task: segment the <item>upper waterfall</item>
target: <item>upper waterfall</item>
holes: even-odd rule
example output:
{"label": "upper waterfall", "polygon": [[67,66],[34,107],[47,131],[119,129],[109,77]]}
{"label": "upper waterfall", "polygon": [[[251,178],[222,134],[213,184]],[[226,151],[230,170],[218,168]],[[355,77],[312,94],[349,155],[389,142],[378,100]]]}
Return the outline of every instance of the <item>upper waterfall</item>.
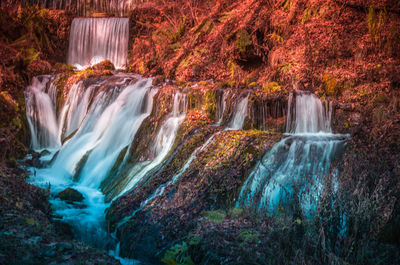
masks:
{"label": "upper waterfall", "polygon": [[307,92],[301,91],[295,91],[295,98],[293,98],[293,94],[289,94],[288,107],[288,112],[286,128],[286,133],[294,133],[298,134],[307,133],[331,132],[331,125],[332,107],[330,102],[323,102],[315,95]]}
{"label": "upper waterfall", "polygon": [[129,25],[129,18],[75,18],[72,23],[71,30],[67,63],[76,66],[81,69],[100,62],[104,60],[110,60],[115,66],[118,69],[124,68],[126,64],[128,51]]}
{"label": "upper waterfall", "polygon": [[146,1],[144,0],[29,0],[25,2],[33,4],[37,4],[43,7],[51,9],[55,9],[68,10],[73,12],[79,16],[89,16],[94,13],[99,12],[121,16],[126,16],[133,7],[134,9],[134,5]]}

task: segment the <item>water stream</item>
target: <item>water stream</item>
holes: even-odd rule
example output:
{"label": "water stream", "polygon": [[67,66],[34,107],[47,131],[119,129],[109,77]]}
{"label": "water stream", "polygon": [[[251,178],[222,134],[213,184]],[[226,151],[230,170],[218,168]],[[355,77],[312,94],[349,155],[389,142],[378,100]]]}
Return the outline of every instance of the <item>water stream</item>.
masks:
{"label": "water stream", "polygon": [[[33,78],[31,85],[25,89],[26,112],[32,139],[32,148],[37,151],[47,150],[41,158],[43,166],[39,168],[31,168],[33,184],[44,187],[51,185],[51,201],[56,217],[71,224],[77,238],[97,247],[109,250],[118,257],[119,244],[106,230],[104,213],[112,200],[124,195],[152,176],[153,172],[159,169],[172,151],[180,126],[185,119],[188,108],[187,94],[174,92],[172,110],[161,123],[149,148],[151,159],[133,164],[126,163],[127,154],[142,123],[152,113],[153,99],[158,90],[152,86],[152,79],[130,74],[118,74],[79,81],[72,85],[63,99],[56,87],[57,76],[46,75]],[[239,207],[253,207],[273,214],[279,206],[292,212],[297,207],[306,213],[315,211],[319,197],[326,184],[325,180],[331,172],[331,162],[341,155],[347,135],[332,134],[331,123],[332,107],[329,102],[323,102],[314,95],[306,92],[297,91],[289,96],[285,137],[263,156],[243,186],[238,201]],[[117,68],[124,68],[126,64],[130,21],[126,18],[77,18],[72,22],[68,62],[82,69],[108,58]],[[147,197],[136,210],[118,223],[117,227],[123,224],[150,203],[164,194],[166,188],[176,183],[189,168],[199,152],[207,147],[221,131],[214,134],[201,146],[197,147],[179,171]],[[224,130],[242,130],[249,110],[248,94],[235,102],[233,114]],[[55,196],[67,187],[74,188],[84,196],[83,202],[68,203]],[[218,102],[216,126],[223,122],[229,92],[223,92]],[[122,155],[126,173],[120,176],[112,171]],[[125,264],[134,264],[134,261],[119,259]]]}
{"label": "water stream", "polygon": [[121,69],[125,67],[128,53],[129,23],[129,18],[75,18],[72,23],[71,28],[70,38],[67,63],[76,66],[78,69],[82,69],[108,59],[114,64],[117,69]]}
{"label": "water stream", "polygon": [[229,124],[228,123],[228,128],[232,130],[239,130],[243,128],[244,122],[248,114],[248,96],[246,96],[236,103],[235,110],[232,118]]}
{"label": "water stream", "polygon": [[[316,211],[319,198],[327,184],[331,170],[331,163],[340,156],[343,151],[348,135],[332,134],[331,125],[332,105],[328,102],[324,103],[313,94],[298,91],[294,94],[291,94],[288,101],[287,132],[286,136],[264,155],[247,179],[241,191],[238,201],[238,206],[243,207],[256,208],[257,210],[273,214],[279,209],[291,213],[301,210],[306,215],[311,215]],[[330,183],[335,186],[334,171]]]}
{"label": "water stream", "polygon": [[[82,82],[78,82],[69,92],[62,109],[58,116],[55,107],[55,103],[51,98],[51,90],[46,91],[43,87],[50,86],[51,78],[47,77],[41,77],[34,79],[31,86],[26,91],[27,116],[30,124],[38,124],[42,126],[30,126],[33,138],[42,139],[46,137],[51,128],[53,141],[33,141],[33,148],[38,151],[45,149],[53,148],[50,154],[42,158],[43,162],[52,160],[47,167],[31,169],[34,173],[31,179],[31,183],[44,187],[51,183],[51,193],[55,195],[66,188],[71,187],[79,191],[84,197],[84,201],[80,203],[68,204],[56,197],[51,199],[55,215],[72,225],[78,238],[98,247],[109,249],[113,244],[105,229],[104,211],[110,205],[104,202],[104,196],[99,188],[102,181],[115,162],[121,150],[130,144],[143,120],[149,115],[153,104],[153,97],[157,90],[152,87],[152,80],[128,74],[118,74],[118,75],[100,79],[87,87]],[[64,140],[67,134],[73,131],[68,140]],[[53,117],[51,123],[47,122],[49,117]],[[34,109],[38,111],[33,116]]]}

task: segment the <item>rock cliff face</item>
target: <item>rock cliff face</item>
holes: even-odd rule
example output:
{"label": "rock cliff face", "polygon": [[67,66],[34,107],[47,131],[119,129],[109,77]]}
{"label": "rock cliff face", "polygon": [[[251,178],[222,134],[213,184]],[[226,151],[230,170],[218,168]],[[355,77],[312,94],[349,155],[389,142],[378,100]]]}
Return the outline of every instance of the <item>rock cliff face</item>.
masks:
{"label": "rock cliff face", "polygon": [[[16,161],[30,152],[29,128],[25,113],[24,91],[34,76],[51,74],[56,93],[54,113],[58,117],[74,85],[80,82],[83,90],[93,89],[87,112],[97,103],[96,96],[106,91],[110,104],[127,84],[135,85],[142,77],[132,77],[132,73],[154,78],[148,88],[154,92],[152,106],[143,104],[139,112],[147,113],[128,145],[119,150],[115,160],[107,171],[98,187],[110,205],[106,212],[107,232],[115,232],[120,245],[120,255],[155,264],[335,264],[399,264],[400,190],[400,7],[396,1],[387,0],[317,1],[292,0],[272,1],[247,0],[195,1],[156,1],[139,1],[93,1],[94,6],[85,5],[86,1],[45,1],[47,9],[29,6],[44,1],[2,1],[0,12],[0,119],[1,216],[0,262],[23,263],[22,256],[33,262],[62,262],[72,255],[71,259],[110,263],[117,262],[92,249],[85,251],[85,246],[66,238],[69,234],[66,225],[51,221],[48,193],[25,183]],[[239,195],[247,178],[266,154],[285,136],[287,115],[293,110],[288,104],[293,90],[304,91],[332,104],[332,133],[349,134],[344,155],[332,164],[314,216],[308,216],[293,206],[290,213],[282,204],[274,216],[262,214],[256,207],[237,207]],[[66,64],[70,26],[75,15],[92,15],[97,12],[129,16],[129,56],[125,82],[109,60],[79,72]],[[84,180],[84,169],[90,155],[89,151],[74,165],[72,178],[76,183]],[[40,162],[37,152],[26,163],[36,168],[51,166],[57,158],[57,153],[51,161]],[[77,129],[67,134],[63,130],[60,146],[80,137]],[[21,242],[29,249],[24,252],[16,246]],[[162,153],[159,146],[168,146]],[[18,220],[12,225],[9,219]]]}

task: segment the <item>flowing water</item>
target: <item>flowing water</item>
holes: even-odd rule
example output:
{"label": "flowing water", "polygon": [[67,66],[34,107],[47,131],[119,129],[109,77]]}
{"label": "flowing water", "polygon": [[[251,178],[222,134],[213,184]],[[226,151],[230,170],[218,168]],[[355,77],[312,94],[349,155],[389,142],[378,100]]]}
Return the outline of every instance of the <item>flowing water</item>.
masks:
{"label": "flowing water", "polygon": [[226,102],[229,95],[229,91],[224,91],[222,95],[218,101],[217,108],[217,121],[216,125],[220,125],[221,124],[223,120],[224,114],[226,107]]}
{"label": "flowing water", "polygon": [[[153,98],[157,91],[152,85],[152,79],[122,73],[114,75],[79,81],[71,86],[65,98],[57,90],[55,83],[57,76],[36,76],[25,92],[27,118],[32,137],[32,149],[39,151],[46,149],[50,152],[42,157],[43,167],[30,169],[32,173],[31,183],[44,187],[51,185],[51,201],[56,216],[72,225],[78,238],[100,248],[108,249],[118,257],[119,246],[106,230],[104,213],[111,200],[127,193],[151,177],[163,164],[172,151],[179,127],[185,119],[188,108],[187,95],[179,92],[174,94],[172,111],[162,123],[149,147],[151,160],[130,165],[127,158],[135,136],[143,122],[150,114],[153,106]],[[332,107],[329,102],[322,102],[313,94],[298,91],[290,95],[286,125],[288,134],[268,152],[264,156],[245,182],[238,200],[238,206],[253,207],[273,214],[279,205],[293,212],[298,205],[305,213],[315,210],[318,199],[326,184],[325,180],[330,173],[331,162],[341,154],[347,136],[332,134],[331,123]],[[125,68],[128,46],[129,24],[128,18],[75,18],[72,24],[68,63],[84,68],[108,58],[118,68]],[[118,223],[117,227],[123,224],[147,205],[163,195],[166,188],[175,184],[188,169],[199,152],[205,149],[219,132],[217,132],[193,152],[184,165],[170,180],[156,188],[141,204],[139,208]],[[241,130],[248,114],[248,95],[236,101],[233,114],[225,130]],[[83,202],[70,204],[54,196],[67,187],[76,188],[84,197]],[[217,125],[222,123],[229,91],[221,95],[217,108]],[[124,174],[113,174],[117,164],[125,169]],[[133,264],[134,260],[120,260],[126,264]]]}
{"label": "flowing water", "polygon": [[239,130],[243,128],[244,122],[248,114],[248,96],[247,96],[238,101],[235,107],[235,111],[233,116],[229,124],[228,125],[228,129],[233,130]]}
{"label": "flowing water", "polygon": [[32,148],[37,149],[41,149],[42,147],[51,148],[56,148],[60,146],[60,142],[58,136],[58,126],[56,114],[56,86],[51,82],[49,82],[52,76],[42,76],[40,77],[34,77],[30,86],[25,90],[26,104],[26,109],[27,119],[31,133]]}
{"label": "flowing water", "polygon": [[108,59],[114,64],[117,69],[121,69],[125,67],[128,53],[129,23],[129,18],[75,18],[72,23],[71,28],[67,63],[75,66],[79,69],[82,69]]}
{"label": "flowing water", "polygon": [[[247,179],[241,191],[238,201],[238,206],[253,208],[272,214],[281,209],[291,213],[301,210],[305,215],[312,214],[316,209],[319,198],[327,184],[331,170],[331,163],[340,156],[344,148],[347,135],[332,134],[330,123],[332,111],[331,104],[321,102],[315,95],[304,92],[298,92],[294,95],[290,95],[288,104],[287,131],[288,135],[279,142],[261,159]],[[332,183],[336,182],[333,175]]]}
{"label": "flowing water", "polygon": [[128,183],[118,196],[122,195],[133,188],[152,170],[160,165],[164,160],[171,150],[173,146],[177,133],[178,129],[180,125],[186,117],[187,105],[187,99],[186,95],[178,92],[174,96],[173,109],[171,113],[161,127],[157,135],[154,143],[151,149],[155,155],[155,158],[151,162],[144,166],[140,165],[135,166],[131,171],[128,176]]}
{"label": "flowing water", "polygon": [[[33,146],[36,150],[56,147],[51,154],[43,158],[44,161],[52,159],[47,167],[31,170],[36,172],[31,180],[34,184],[46,187],[50,182],[52,194],[56,194],[66,188],[71,187],[82,193],[85,199],[82,203],[68,204],[55,197],[51,199],[55,214],[60,216],[62,220],[71,224],[79,238],[98,247],[109,248],[113,242],[107,241],[108,236],[105,230],[104,210],[109,206],[104,201],[104,197],[99,188],[102,181],[115,162],[121,150],[130,145],[141,123],[150,113],[153,103],[153,97],[157,90],[152,88],[152,80],[141,78],[135,75],[121,74],[114,76],[102,78],[86,87],[83,82],[78,82],[70,90],[65,100],[64,105],[58,116],[55,107],[55,103],[51,98],[51,90],[43,89],[50,86],[51,78],[45,77],[34,79],[31,86],[27,88],[26,93],[27,114],[31,124],[38,124],[42,126],[31,126],[32,137],[39,139],[45,138],[51,130],[55,145],[51,142],[33,141]],[[70,131],[74,131],[66,140],[64,135],[68,135]],[[48,117],[53,117],[52,122],[48,123]]]}
{"label": "flowing water", "polygon": [[222,132],[218,132],[214,134],[203,144],[203,145],[195,149],[195,150],[188,159],[185,163],[183,167],[167,182],[166,183],[161,185],[144,201],[142,201],[138,209],[134,210],[131,214],[122,219],[117,225],[117,228],[121,226],[132,218],[136,213],[140,211],[147,205],[152,201],[161,196],[164,194],[165,189],[171,185],[175,184],[179,179],[187,170],[190,166],[192,162],[196,157],[198,152],[204,150],[210,143],[214,138],[216,136],[220,134]]}

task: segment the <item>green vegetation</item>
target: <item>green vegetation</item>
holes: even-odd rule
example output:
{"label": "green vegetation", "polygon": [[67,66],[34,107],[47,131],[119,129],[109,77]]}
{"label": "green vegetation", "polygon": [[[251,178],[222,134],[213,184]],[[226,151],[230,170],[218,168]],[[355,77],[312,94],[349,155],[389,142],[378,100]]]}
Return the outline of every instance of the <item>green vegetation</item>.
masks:
{"label": "green vegetation", "polygon": [[235,48],[241,53],[245,53],[247,49],[248,46],[252,45],[252,42],[251,37],[247,31],[246,29],[240,29],[236,34]]}
{"label": "green vegetation", "polygon": [[222,223],[222,222],[225,218],[227,215],[225,211],[221,210],[215,210],[211,211],[205,211],[203,212],[203,216],[208,220],[215,223]]}
{"label": "green vegetation", "polygon": [[165,252],[164,256],[161,261],[166,264],[169,265],[194,265],[194,263],[188,253],[188,247],[185,241],[183,243],[175,245]]}
{"label": "green vegetation", "polygon": [[277,93],[281,92],[281,88],[282,89],[280,85],[276,82],[269,82],[263,85],[263,89],[264,93],[269,94]]}
{"label": "green vegetation", "polygon": [[381,10],[377,15],[375,10],[372,6],[369,8],[368,17],[368,27],[371,38],[375,43],[380,44],[383,40],[381,39],[381,35],[383,28],[385,24],[386,17],[387,15],[386,10]]}
{"label": "green vegetation", "polygon": [[239,238],[244,242],[242,244],[244,245],[252,243],[256,243],[259,239],[259,235],[258,232],[252,229],[248,229],[243,231],[239,234]]}

